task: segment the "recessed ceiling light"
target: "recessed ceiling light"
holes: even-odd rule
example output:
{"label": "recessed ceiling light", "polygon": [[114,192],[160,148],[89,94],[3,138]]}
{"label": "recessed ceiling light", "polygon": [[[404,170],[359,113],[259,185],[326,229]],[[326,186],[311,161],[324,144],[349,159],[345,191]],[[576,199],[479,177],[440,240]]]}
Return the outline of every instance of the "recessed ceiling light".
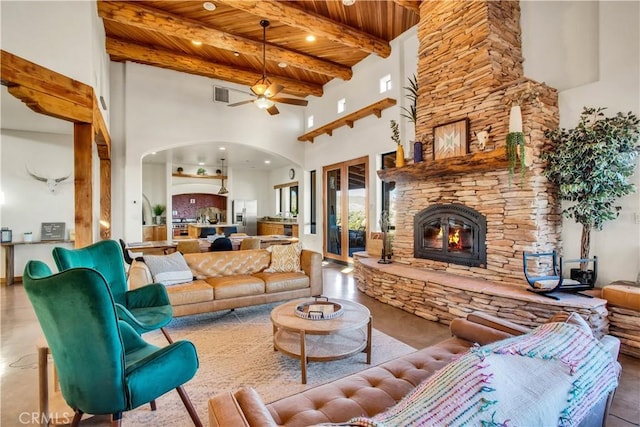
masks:
{"label": "recessed ceiling light", "polygon": [[199,167],[200,166],[203,166],[204,164],[204,162],[198,162]]}
{"label": "recessed ceiling light", "polygon": [[191,42],[192,44],[197,46],[201,46],[203,43],[202,41],[192,40]]}
{"label": "recessed ceiling light", "polygon": [[269,164],[272,162],[269,160],[265,160],[264,162],[265,164]]}
{"label": "recessed ceiling light", "polygon": [[220,147],[219,148],[220,151],[225,151],[226,149],[226,147],[222,146]]}
{"label": "recessed ceiling light", "polygon": [[314,42],[316,39],[317,38],[313,35],[310,35],[306,36],[306,41],[310,42]]}
{"label": "recessed ceiling light", "polygon": [[240,56],[239,52],[235,51],[234,54],[234,56],[238,57],[239,56]]}
{"label": "recessed ceiling light", "polygon": [[208,10],[209,11],[213,11],[216,9],[216,5],[214,3],[207,1],[208,2],[204,2],[203,5],[204,9]]}
{"label": "recessed ceiling light", "polygon": [[287,67],[287,63],[283,62],[278,63],[278,66],[281,68],[285,68]]}
{"label": "recessed ceiling light", "polygon": [[346,6],[350,6],[354,4],[356,0],[342,0],[343,5]]}
{"label": "recessed ceiling light", "polygon": [[151,152],[152,155],[156,155],[156,152]]}

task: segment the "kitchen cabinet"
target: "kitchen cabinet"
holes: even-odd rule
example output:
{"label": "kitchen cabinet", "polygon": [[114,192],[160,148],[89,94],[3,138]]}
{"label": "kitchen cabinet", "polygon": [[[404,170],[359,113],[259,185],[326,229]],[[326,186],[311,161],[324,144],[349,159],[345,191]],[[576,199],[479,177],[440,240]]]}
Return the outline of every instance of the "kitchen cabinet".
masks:
{"label": "kitchen cabinet", "polygon": [[258,221],[258,235],[289,235],[288,231],[290,230],[290,235],[293,237],[299,237],[299,229],[298,224],[289,222],[262,221]]}
{"label": "kitchen cabinet", "polygon": [[152,241],[167,240],[167,229],[166,225],[150,225],[148,226],[143,226],[143,241]]}

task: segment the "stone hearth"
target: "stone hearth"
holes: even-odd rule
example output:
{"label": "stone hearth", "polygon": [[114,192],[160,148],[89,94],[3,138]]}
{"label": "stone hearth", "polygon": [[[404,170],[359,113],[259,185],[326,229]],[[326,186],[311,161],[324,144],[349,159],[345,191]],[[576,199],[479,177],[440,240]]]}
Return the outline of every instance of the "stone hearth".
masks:
{"label": "stone hearth", "polygon": [[555,314],[577,312],[589,323],[596,336],[600,337],[608,333],[609,324],[606,300],[569,294],[558,294],[559,300],[555,300],[529,292],[522,288],[444,273],[431,271],[399,264],[377,264],[377,258],[370,257],[364,253],[356,253],[354,261],[354,275],[358,289],[368,295],[378,300],[429,320],[449,324],[452,319],[465,316],[472,311],[479,310],[530,327],[538,326],[546,322]]}

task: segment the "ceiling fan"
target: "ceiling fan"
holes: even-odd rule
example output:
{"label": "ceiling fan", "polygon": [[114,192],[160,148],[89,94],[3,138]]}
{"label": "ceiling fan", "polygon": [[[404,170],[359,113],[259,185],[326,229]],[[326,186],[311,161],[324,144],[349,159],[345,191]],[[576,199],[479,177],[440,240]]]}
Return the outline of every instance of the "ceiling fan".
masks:
{"label": "ceiling fan", "polygon": [[271,116],[280,113],[275,105],[276,102],[300,106],[306,106],[309,102],[303,99],[275,97],[275,96],[285,88],[281,85],[276,83],[271,83],[266,76],[266,29],[271,23],[267,20],[261,20],[260,23],[263,29],[263,64],[262,77],[251,87],[251,91],[255,94],[257,98],[227,105],[233,107],[250,103],[254,103],[258,108],[266,110]]}

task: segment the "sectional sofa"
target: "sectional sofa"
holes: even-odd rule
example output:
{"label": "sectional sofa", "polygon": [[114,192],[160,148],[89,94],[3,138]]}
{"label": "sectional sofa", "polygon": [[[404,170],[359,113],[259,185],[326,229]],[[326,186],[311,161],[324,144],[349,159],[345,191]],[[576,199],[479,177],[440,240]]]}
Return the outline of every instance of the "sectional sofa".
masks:
{"label": "sectional sofa", "polygon": [[[297,427],[322,425],[359,426],[388,426],[413,425],[400,416],[407,412],[423,416],[427,413],[423,406],[425,395],[440,405],[427,414],[434,419],[414,425],[458,425],[436,419],[467,404],[459,412],[463,418],[487,409],[482,415],[491,421],[481,423],[492,426],[513,425],[504,417],[491,420],[497,409],[507,404],[520,404],[522,409],[505,411],[513,419],[525,411],[534,413],[515,425],[555,425],[604,426],[620,371],[617,361],[619,339],[607,335],[597,342],[586,323],[567,325],[566,318],[541,326],[535,335],[527,328],[477,311],[464,318],[454,319],[450,325],[452,337],[439,343],[363,371],[276,401],[265,405],[255,390],[247,387],[213,396],[208,403],[210,427],[274,427],[278,426]],[[531,370],[513,369],[484,374],[491,364],[492,351],[503,359],[516,359],[520,362],[539,363],[540,368]],[[521,355],[523,342],[512,343],[518,339],[540,342],[544,354],[527,351]],[[561,345],[555,345],[557,341],[543,339],[543,329],[568,331],[568,336],[558,337]],[[480,384],[486,398],[473,400],[470,386],[477,377],[487,382]],[[596,382],[608,377],[608,386],[589,390],[581,381],[585,374]],[[572,354],[567,360],[557,358],[554,363],[546,363],[557,356],[552,352],[566,345],[573,345]],[[455,381],[455,374],[463,372],[461,366],[471,358],[477,358],[464,380]],[[533,379],[504,393],[512,379],[518,379],[527,374]],[[556,417],[558,407],[564,408],[562,422],[548,423],[548,418]],[[567,403],[573,396],[580,399],[569,412]],[[475,419],[469,423],[462,421],[462,425],[482,425]],[[588,341],[592,352],[582,352]],[[543,392],[531,393],[535,385]],[[596,352],[603,363],[595,363]],[[547,423],[539,421],[538,416],[547,418]],[[373,423],[370,417],[382,416]],[[556,370],[545,371],[547,365]],[[503,351],[511,345],[510,351]]]}
{"label": "sectional sofa", "polygon": [[[189,271],[185,283],[171,284],[166,287],[175,317],[230,309],[322,294],[323,287],[322,270],[322,255],[316,252],[303,249],[299,250],[299,264],[290,268],[286,264],[274,267],[278,254],[293,249],[294,245],[276,245],[269,249],[239,250],[215,252],[189,253],[182,255]],[[133,289],[155,281],[148,262],[134,261],[129,269],[129,288]]]}

